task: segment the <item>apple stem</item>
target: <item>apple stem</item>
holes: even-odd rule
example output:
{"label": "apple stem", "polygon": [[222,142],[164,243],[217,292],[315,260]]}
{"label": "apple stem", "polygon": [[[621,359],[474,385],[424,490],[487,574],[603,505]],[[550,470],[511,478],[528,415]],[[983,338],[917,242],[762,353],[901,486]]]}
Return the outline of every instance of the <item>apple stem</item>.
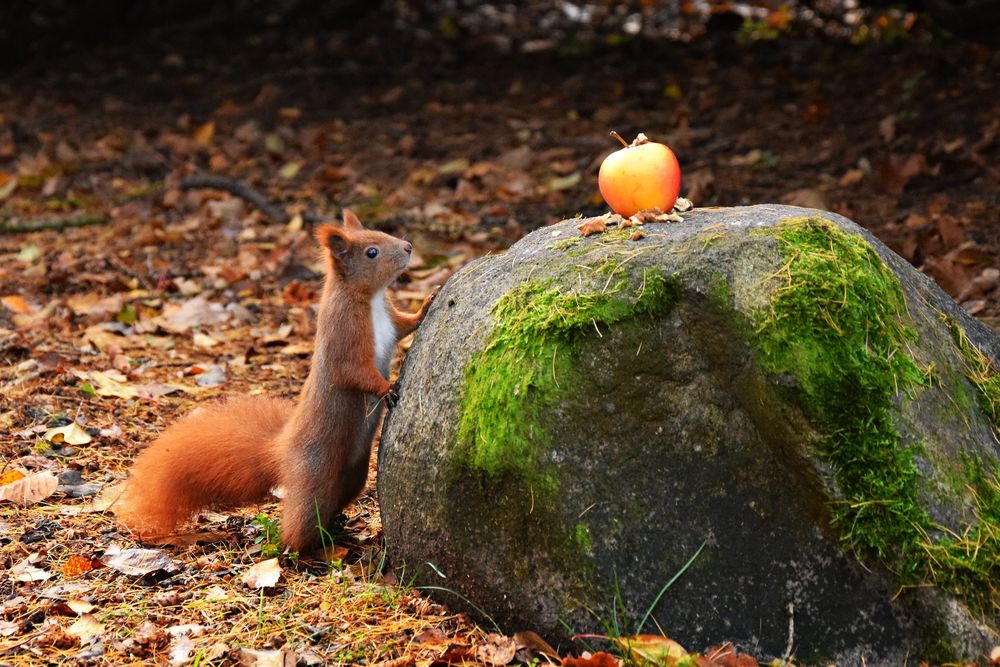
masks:
{"label": "apple stem", "polygon": [[610,135],[615,138],[620,142],[621,142],[624,147],[629,147],[629,145],[623,138],[620,134],[613,130],[610,131]]}

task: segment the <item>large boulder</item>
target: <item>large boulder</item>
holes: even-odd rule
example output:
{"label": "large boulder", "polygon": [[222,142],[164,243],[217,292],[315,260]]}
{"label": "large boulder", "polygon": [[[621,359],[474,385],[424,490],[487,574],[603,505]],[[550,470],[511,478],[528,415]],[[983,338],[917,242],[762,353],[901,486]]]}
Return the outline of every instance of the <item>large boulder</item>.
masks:
{"label": "large boulder", "polygon": [[895,666],[916,658],[940,661],[980,656],[997,643],[1000,578],[1000,501],[998,428],[1000,339],[965,313],[934,284],[858,226],[834,214],[780,205],[689,211],[682,222],[646,224],[633,241],[634,228],[617,228],[583,239],[576,219],[538,230],[501,255],[475,262],[451,278],[420,329],[403,369],[399,403],[387,418],[380,448],[378,489],[388,553],[395,563],[450,605],[496,621],[506,631],[530,628],[563,645],[575,631],[655,632],[654,623],[691,651],[727,640],[764,658],[792,653],[804,661]]}

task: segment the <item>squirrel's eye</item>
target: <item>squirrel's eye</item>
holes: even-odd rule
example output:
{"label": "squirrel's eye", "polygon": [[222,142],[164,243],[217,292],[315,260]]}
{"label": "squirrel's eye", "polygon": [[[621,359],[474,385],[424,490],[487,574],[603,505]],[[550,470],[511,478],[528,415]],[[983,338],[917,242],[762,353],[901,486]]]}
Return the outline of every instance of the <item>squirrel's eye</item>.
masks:
{"label": "squirrel's eye", "polygon": [[373,259],[379,254],[378,248],[374,247],[368,247],[365,252],[366,256]]}

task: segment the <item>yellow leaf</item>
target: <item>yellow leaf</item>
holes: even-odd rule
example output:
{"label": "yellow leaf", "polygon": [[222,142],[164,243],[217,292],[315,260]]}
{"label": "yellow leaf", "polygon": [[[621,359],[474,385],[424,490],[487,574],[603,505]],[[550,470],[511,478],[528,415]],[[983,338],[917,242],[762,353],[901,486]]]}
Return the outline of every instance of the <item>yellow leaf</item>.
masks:
{"label": "yellow leaf", "polygon": [[672,667],[680,660],[688,656],[688,652],[675,641],[659,635],[642,634],[632,636],[620,637],[613,640],[621,650],[628,652],[637,663],[649,662],[662,667]]}
{"label": "yellow leaf", "polygon": [[105,396],[113,396],[126,399],[136,398],[139,394],[139,390],[132,385],[118,381],[106,373],[98,371],[91,371],[90,376],[95,386],[95,390],[98,395]]}
{"label": "yellow leaf", "polygon": [[18,470],[8,470],[1,474],[0,475],[0,486],[6,485],[24,478],[25,474]]}

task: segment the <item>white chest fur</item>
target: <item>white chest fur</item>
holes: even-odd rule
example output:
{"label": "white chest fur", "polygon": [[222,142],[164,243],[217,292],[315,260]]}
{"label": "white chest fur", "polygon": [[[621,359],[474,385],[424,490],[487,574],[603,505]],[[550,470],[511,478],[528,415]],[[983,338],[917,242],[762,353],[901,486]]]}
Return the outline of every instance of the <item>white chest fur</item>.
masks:
{"label": "white chest fur", "polygon": [[396,340],[396,334],[393,323],[388,313],[384,290],[379,290],[371,299],[371,314],[373,330],[376,367],[386,376],[388,367]]}

